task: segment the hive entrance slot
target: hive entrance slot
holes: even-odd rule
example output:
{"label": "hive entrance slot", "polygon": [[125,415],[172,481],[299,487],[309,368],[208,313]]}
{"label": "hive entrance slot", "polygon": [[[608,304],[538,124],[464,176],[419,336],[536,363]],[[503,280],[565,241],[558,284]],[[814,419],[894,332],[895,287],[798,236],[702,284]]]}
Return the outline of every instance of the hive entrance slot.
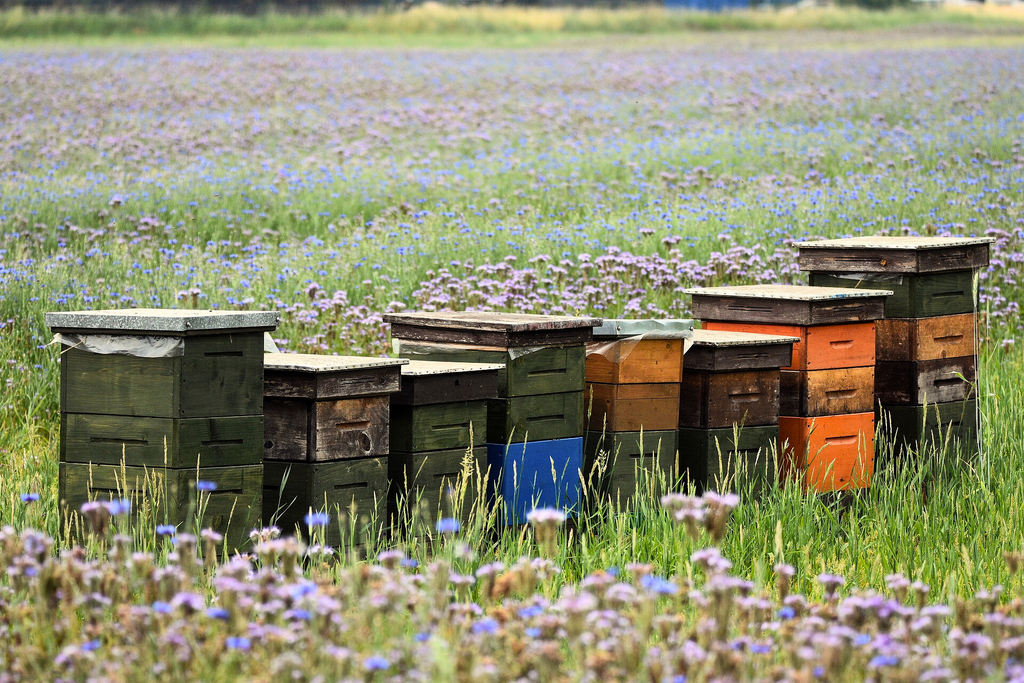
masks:
{"label": "hive entrance slot", "polygon": [[148,445],[148,440],[140,438],[133,439],[129,438],[92,437],[91,436],[89,442],[94,444],[133,445]]}

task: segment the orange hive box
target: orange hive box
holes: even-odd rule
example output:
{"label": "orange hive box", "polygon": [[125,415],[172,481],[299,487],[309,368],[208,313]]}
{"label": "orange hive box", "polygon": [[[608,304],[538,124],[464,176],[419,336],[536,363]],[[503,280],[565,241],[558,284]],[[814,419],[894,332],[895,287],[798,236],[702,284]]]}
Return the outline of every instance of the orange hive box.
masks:
{"label": "orange hive box", "polygon": [[865,488],[870,485],[874,462],[874,412],[810,418],[798,417],[779,417],[779,448],[783,479],[799,480],[804,490],[821,493],[842,490]]}
{"label": "orange hive box", "polygon": [[792,364],[782,370],[817,370],[871,366],[875,364],[876,332],[876,322],[814,326],[801,326],[738,322],[707,321],[702,324],[704,329],[779,335],[800,338],[793,346]]}
{"label": "orange hive box", "polygon": [[926,361],[975,355],[977,329],[975,313],[962,314],[914,319],[886,319],[878,321],[877,338],[877,356],[879,361]]}
{"label": "orange hive box", "polygon": [[[638,384],[611,384],[587,383],[584,395],[584,411],[591,411],[587,429],[594,431],[622,432],[676,430],[679,417],[680,383]],[[591,408],[591,391],[594,403]]]}
{"label": "orange hive box", "polygon": [[635,340],[629,338],[617,340],[602,340],[587,344],[586,371],[586,381],[613,384],[679,383],[683,369],[683,339],[652,338]]}

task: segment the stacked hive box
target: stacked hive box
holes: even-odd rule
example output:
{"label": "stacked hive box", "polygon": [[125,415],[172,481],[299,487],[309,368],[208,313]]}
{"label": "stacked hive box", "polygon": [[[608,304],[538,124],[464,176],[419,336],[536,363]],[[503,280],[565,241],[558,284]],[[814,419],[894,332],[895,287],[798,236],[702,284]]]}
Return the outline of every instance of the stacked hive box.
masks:
{"label": "stacked hive box", "polygon": [[974,282],[979,269],[987,266],[990,238],[868,237],[800,243],[800,268],[810,273],[811,284],[853,288],[877,287],[895,291],[885,302],[885,319],[877,325],[875,396],[885,429],[896,445],[896,454],[910,450],[918,452],[927,444],[937,447],[944,443],[969,458],[977,449],[977,403],[973,395],[976,378],[977,308]]}
{"label": "stacked hive box", "polygon": [[[61,417],[59,494],[62,516],[75,512],[88,500],[120,498],[133,499],[135,513],[153,510],[153,522],[192,531],[197,513],[203,513],[199,523],[224,535],[229,550],[245,545],[250,530],[260,524],[263,469],[261,464],[263,433],[262,400],[264,331],[275,329],[279,314],[267,312],[230,312],[148,309],[48,313],[45,320],[61,341]],[[208,482],[204,492],[196,492],[196,481]]]}
{"label": "stacked hive box", "polygon": [[757,285],[688,290],[693,296],[694,315],[705,321],[704,328],[783,335],[800,338],[793,348],[793,362],[781,371],[779,437],[783,477],[800,476],[805,489],[823,492],[869,486],[874,464],[874,414],[873,409],[875,321],[883,316],[884,299],[890,291],[774,285]]}
{"label": "stacked hive box", "polygon": [[284,532],[305,531],[305,516],[312,511],[330,513],[326,541],[335,547],[344,542],[359,546],[387,525],[388,472],[390,395],[400,389],[400,367],[409,361],[397,359],[267,353],[265,357],[264,405],[266,434],[264,444],[264,519],[279,526]]}
{"label": "stacked hive box", "polygon": [[[589,414],[585,444],[585,479],[588,484],[624,503],[635,493],[638,484],[645,480],[653,482],[674,482],[678,472],[676,462],[680,383],[683,369],[684,338],[692,334],[692,320],[605,320],[603,325],[594,330],[594,342],[587,345],[585,407]],[[651,473],[645,477],[640,475],[642,469]]]}
{"label": "stacked hive box", "polygon": [[390,508],[393,520],[410,527],[423,518],[431,531],[439,517],[452,517],[466,523],[473,509],[479,510],[487,469],[487,452],[486,443],[488,402],[498,398],[498,373],[505,365],[414,360],[401,368],[401,391],[391,395],[391,450],[389,468],[393,494]]}
{"label": "stacked hive box", "polygon": [[593,328],[602,321],[590,318],[473,312],[386,314],[400,356],[424,360],[502,364],[498,379],[498,399],[489,402],[487,433],[489,491],[503,502],[506,521],[510,524],[523,523],[528,512],[535,507],[557,507],[572,511],[579,497],[584,411],[583,393],[586,343],[592,340]]}
{"label": "stacked hive box", "polygon": [[693,332],[692,345],[686,356],[680,401],[679,424],[679,446],[680,466],[699,490],[733,490],[756,493],[764,483],[775,481],[777,454],[775,445],[779,435],[780,368],[792,365],[793,344],[801,341],[796,337],[701,329]]}

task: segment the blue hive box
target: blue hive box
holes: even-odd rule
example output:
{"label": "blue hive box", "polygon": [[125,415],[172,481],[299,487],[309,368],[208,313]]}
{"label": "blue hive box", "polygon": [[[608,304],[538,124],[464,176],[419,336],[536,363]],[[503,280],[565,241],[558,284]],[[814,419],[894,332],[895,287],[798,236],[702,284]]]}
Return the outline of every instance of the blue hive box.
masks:
{"label": "blue hive box", "polygon": [[578,437],[509,444],[487,444],[489,474],[489,492],[492,502],[499,494],[504,502],[505,522],[510,525],[526,523],[526,514],[536,508],[556,508],[574,514],[580,498],[581,487],[580,474],[583,458],[583,438]]}

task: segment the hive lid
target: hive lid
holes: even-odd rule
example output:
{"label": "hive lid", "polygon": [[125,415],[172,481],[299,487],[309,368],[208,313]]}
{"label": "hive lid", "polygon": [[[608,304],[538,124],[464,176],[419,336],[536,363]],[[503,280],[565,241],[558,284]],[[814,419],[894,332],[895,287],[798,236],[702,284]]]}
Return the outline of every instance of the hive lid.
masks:
{"label": "hive lid", "polygon": [[787,336],[718,330],[697,329],[693,331],[691,342],[693,346],[703,346],[719,348],[737,346],[758,346],[780,344],[794,344],[799,342],[800,338]]}
{"label": "hive lid", "polygon": [[849,238],[799,242],[795,244],[800,250],[798,261],[801,270],[812,272],[849,272],[932,273],[974,269],[987,266],[989,259],[989,246],[996,239],[988,237],[877,236],[862,236]]}
{"label": "hive lid", "polygon": [[274,370],[316,373],[327,373],[353,371],[367,369],[402,366],[411,362],[405,359],[307,354],[267,353],[263,355],[265,370]]}
{"label": "hive lid", "polygon": [[463,373],[486,372],[496,372],[506,368],[506,364],[496,364],[438,361],[410,360],[401,369],[402,377],[412,377]]}
{"label": "hive lid", "polygon": [[811,302],[844,299],[882,297],[894,294],[889,290],[856,289],[833,287],[818,287],[795,285],[743,285],[685,289],[685,293],[695,296],[768,299]]}
{"label": "hive lid", "polygon": [[601,318],[573,316],[548,316],[528,314],[485,312],[415,312],[386,314],[383,319],[390,324],[393,339],[452,343],[509,348],[536,346],[562,346],[586,343],[593,339],[593,328],[601,324]]}
{"label": "hive lid", "polygon": [[693,330],[693,319],[604,319],[602,325],[595,328],[593,333],[595,338],[621,338],[638,336],[648,334],[655,334],[663,337],[667,336],[679,338],[689,337]]}
{"label": "hive lid", "polygon": [[275,330],[281,315],[275,311],[230,311],[146,308],[56,312],[45,313],[45,324],[56,332],[86,332],[110,334],[128,333],[185,335],[237,330],[264,331]]}
{"label": "hive lid", "polygon": [[729,372],[753,370],[774,370],[791,365],[793,346],[801,340],[796,337],[754,333],[698,329],[693,332],[692,343],[685,355],[684,366],[684,382],[686,372],[698,371],[715,372]]}
{"label": "hive lid", "polygon": [[814,287],[790,285],[751,285],[745,286],[700,288],[684,290],[693,296],[693,315],[701,320],[731,322],[785,324],[804,326],[874,321],[883,317],[885,298],[893,293],[889,290],[857,289],[834,287]]}

